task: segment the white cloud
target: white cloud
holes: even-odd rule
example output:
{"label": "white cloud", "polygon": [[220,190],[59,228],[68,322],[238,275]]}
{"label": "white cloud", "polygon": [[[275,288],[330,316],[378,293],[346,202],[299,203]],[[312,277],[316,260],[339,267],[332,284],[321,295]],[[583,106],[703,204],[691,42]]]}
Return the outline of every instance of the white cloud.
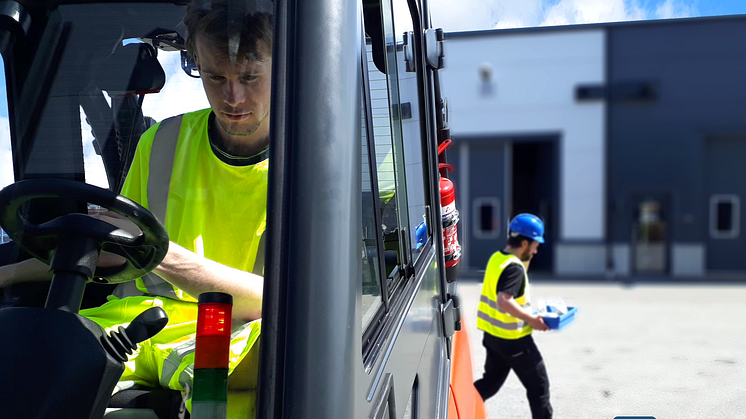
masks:
{"label": "white cloud", "polygon": [[[501,5],[508,2],[503,1],[498,2],[493,0],[431,0],[430,4],[431,18],[434,26],[444,28],[447,32],[458,31],[462,31],[474,29],[485,29],[493,27],[498,22],[501,11]],[[522,0],[510,0],[517,4],[523,3]],[[537,0],[528,0],[524,3],[534,3]]]}
{"label": "white cloud", "polygon": [[668,18],[694,16],[698,14],[696,6],[689,6],[682,0],[659,0],[655,2],[634,0],[431,0],[431,15],[434,26],[444,28],[447,32],[501,28],[509,28],[624,21],[658,18]]}
{"label": "white cloud", "polygon": [[109,187],[102,159],[95,151],[93,144],[94,137],[93,136],[89,126],[85,121],[85,115],[81,106],[80,110],[81,114],[82,128],[81,133],[83,145],[84,159],[84,166],[86,183],[105,188]]}
{"label": "white cloud", "polygon": [[659,19],[678,18],[693,16],[698,14],[697,6],[689,6],[680,1],[671,0],[667,0],[656,8],[654,16]]}
{"label": "white cloud", "polygon": [[591,0],[562,0],[556,4],[550,7],[546,11],[541,26],[551,26],[588,23],[621,21],[640,20],[645,18],[645,11],[635,1],[615,0],[607,0],[603,1]]}
{"label": "white cloud", "polygon": [[143,113],[147,116],[153,117],[159,122],[166,118],[188,112],[208,108],[209,104],[203,89],[201,79],[187,76],[181,68],[180,61],[180,54],[174,51],[170,52],[160,51],[157,57],[166,75],[166,84],[159,94],[146,95],[143,104]]}
{"label": "white cloud", "polygon": [[539,0],[502,0],[495,3],[497,20],[491,27],[496,28],[522,27],[538,25],[545,13],[544,8],[545,1]]}

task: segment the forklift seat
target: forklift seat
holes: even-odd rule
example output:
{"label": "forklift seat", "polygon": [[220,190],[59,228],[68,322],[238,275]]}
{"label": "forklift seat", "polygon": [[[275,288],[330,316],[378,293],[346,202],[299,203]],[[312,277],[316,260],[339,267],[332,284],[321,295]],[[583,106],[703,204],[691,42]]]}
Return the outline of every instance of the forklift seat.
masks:
{"label": "forklift seat", "polygon": [[105,60],[97,70],[93,81],[98,88],[107,92],[110,96],[139,95],[150,93],[158,93],[164,87],[166,79],[165,72],[157,59],[155,50],[151,45],[144,43],[131,43],[118,48]]}

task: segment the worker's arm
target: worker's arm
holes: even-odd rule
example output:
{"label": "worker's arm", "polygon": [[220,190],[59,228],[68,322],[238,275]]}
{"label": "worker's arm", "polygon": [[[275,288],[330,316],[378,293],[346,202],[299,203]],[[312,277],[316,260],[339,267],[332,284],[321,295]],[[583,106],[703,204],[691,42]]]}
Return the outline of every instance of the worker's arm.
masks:
{"label": "worker's arm", "polygon": [[[233,317],[247,322],[261,317],[261,311],[263,287],[263,277],[228,267],[200,256],[172,242],[162,263],[153,271],[158,275],[196,299],[200,293],[218,291],[233,295]],[[21,262],[0,267],[0,288],[19,283],[52,280],[49,266],[38,260],[32,258]],[[120,256],[103,253],[100,259],[100,266],[118,266],[125,262]]]}
{"label": "worker's arm", "polygon": [[51,280],[52,275],[49,271],[49,266],[35,258],[31,258],[18,263],[2,266],[0,268],[0,288],[19,283],[42,281],[47,280]]}
{"label": "worker's arm", "polygon": [[[261,313],[263,289],[263,277],[227,266],[198,255],[175,243],[170,241],[168,251],[162,262],[152,271],[168,282],[177,287],[196,299],[203,292],[223,292],[233,295],[233,317],[246,321],[256,320],[261,317]],[[131,221],[120,215],[110,212],[97,214],[96,217],[134,234],[142,233]],[[99,266],[117,266],[123,263],[124,259],[120,256],[102,253],[99,262]]]}
{"label": "worker's arm", "polygon": [[[233,318],[251,321],[261,317],[263,286],[263,277],[229,267],[200,256],[176,244],[171,242],[166,256],[159,266],[153,270],[156,274],[196,299],[203,292],[223,292],[233,295]],[[0,288],[18,283],[51,280],[50,267],[34,258],[22,262],[0,267]],[[140,230],[130,221],[121,216],[109,212],[100,214],[96,217],[138,235]],[[98,266],[108,267],[121,265],[125,261],[122,256],[101,252]]]}
{"label": "worker's arm", "polygon": [[550,329],[544,322],[541,316],[532,313],[526,310],[518,304],[510,293],[500,292],[499,291],[497,301],[499,309],[504,312],[527,323],[535,330],[544,331]]}
{"label": "worker's arm", "polygon": [[263,286],[263,277],[226,266],[198,255],[182,247],[175,243],[171,242],[166,256],[159,266],[155,268],[153,272],[196,299],[203,292],[223,292],[233,295],[233,317],[247,321],[251,321],[261,317]]}

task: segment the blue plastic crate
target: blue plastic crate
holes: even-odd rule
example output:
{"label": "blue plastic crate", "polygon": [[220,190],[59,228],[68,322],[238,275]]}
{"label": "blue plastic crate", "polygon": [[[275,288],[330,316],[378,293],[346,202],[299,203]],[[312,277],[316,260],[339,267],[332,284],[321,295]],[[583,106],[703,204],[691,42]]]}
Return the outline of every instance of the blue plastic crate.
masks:
{"label": "blue plastic crate", "polygon": [[[567,313],[557,317],[544,317],[543,319],[545,324],[547,324],[550,328],[555,330],[564,328],[573,321],[577,312],[577,307],[568,307]],[[547,306],[547,312],[555,312],[554,307]]]}

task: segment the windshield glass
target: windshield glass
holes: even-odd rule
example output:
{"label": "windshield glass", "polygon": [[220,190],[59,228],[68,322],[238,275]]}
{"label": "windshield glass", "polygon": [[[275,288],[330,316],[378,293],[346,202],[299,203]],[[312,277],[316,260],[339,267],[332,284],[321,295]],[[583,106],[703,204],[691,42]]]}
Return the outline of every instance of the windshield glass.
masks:
{"label": "windshield glass", "polygon": [[[13,164],[11,148],[7,95],[5,83],[0,83],[0,189],[13,182]],[[3,65],[0,65],[0,73],[4,77]],[[0,58],[1,63],[3,58]]]}
{"label": "windshield glass", "polygon": [[[209,104],[203,91],[201,79],[189,76],[181,67],[181,52],[176,50],[156,50],[157,54],[157,59],[165,74],[165,83],[159,93],[145,95],[142,104],[142,112],[145,120],[158,122],[171,116],[208,108]],[[85,110],[81,106],[81,130],[84,152],[85,182],[104,188],[109,188],[108,181],[103,160],[96,150],[95,137]],[[123,40],[123,45],[143,43],[138,38]],[[107,93],[104,97],[110,107],[112,101],[111,97]]]}
{"label": "windshield glass", "polygon": [[[4,82],[0,86],[0,115],[0,189],[12,183],[14,178],[9,125],[6,88]],[[0,225],[0,244],[5,243],[10,241],[10,239]],[[0,74],[4,75],[3,66],[0,66]]]}

